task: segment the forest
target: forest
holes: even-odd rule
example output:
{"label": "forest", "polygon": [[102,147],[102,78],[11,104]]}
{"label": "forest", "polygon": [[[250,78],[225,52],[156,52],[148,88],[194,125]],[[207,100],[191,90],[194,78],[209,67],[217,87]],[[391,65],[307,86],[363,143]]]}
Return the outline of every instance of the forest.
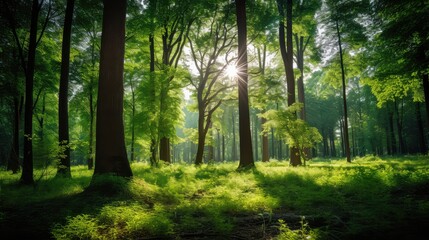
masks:
{"label": "forest", "polygon": [[0,11],[0,237],[7,239],[422,239],[429,222],[429,2],[420,0],[104,0],[2,0]]}

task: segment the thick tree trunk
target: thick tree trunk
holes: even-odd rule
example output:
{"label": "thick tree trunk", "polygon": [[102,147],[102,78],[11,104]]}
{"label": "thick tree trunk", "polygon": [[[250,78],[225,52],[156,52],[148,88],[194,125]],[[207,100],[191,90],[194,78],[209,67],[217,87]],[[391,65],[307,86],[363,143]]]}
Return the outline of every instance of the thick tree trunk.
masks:
{"label": "thick tree trunk", "polygon": [[252,146],[251,139],[250,122],[248,90],[248,71],[247,48],[247,34],[246,11],[246,0],[236,0],[237,30],[238,28],[238,56],[237,65],[239,70],[238,77],[238,87],[239,109],[239,125],[240,147],[240,158],[239,169],[250,168],[254,167],[254,163]]}
{"label": "thick tree trunk", "polygon": [[125,37],[126,0],[115,0],[117,1],[104,0],[103,25],[101,44],[98,100],[97,105],[97,115],[96,124],[97,128],[96,137],[96,158],[94,174],[99,174],[112,173],[119,176],[128,177],[132,176],[131,168],[127,159],[127,155],[125,146],[123,116],[123,81],[124,59]]}
{"label": "thick tree trunk", "polygon": [[33,184],[34,181],[33,176],[33,155],[32,140],[33,128],[32,124],[33,116],[33,83],[34,79],[35,59],[37,40],[37,33],[38,17],[40,10],[41,6],[39,4],[38,0],[33,0],[32,6],[31,21],[29,44],[28,53],[27,63],[25,75],[26,79],[25,88],[25,102],[24,125],[24,156],[22,169],[21,182],[24,184]]}
{"label": "thick tree trunk", "polygon": [[203,103],[199,103],[199,107],[198,114],[199,112],[198,123],[198,141],[196,157],[195,161],[195,165],[199,165],[203,163],[203,159],[205,142],[204,120],[204,107],[200,105],[200,104],[204,104]]}
{"label": "thick tree trunk", "polygon": [[338,42],[340,58],[341,71],[342,77],[342,90],[343,102],[344,132],[344,141],[345,153],[347,160],[347,162],[351,162],[350,147],[349,142],[348,121],[347,105],[346,88],[345,74],[343,58],[343,53],[341,41],[341,37],[339,27],[338,21],[336,21],[336,26]]}
{"label": "thick tree trunk", "polygon": [[67,3],[65,16],[63,32],[62,51],[61,74],[60,79],[59,98],[58,102],[59,106],[58,113],[59,111],[59,145],[60,149],[59,156],[60,161],[57,172],[57,176],[71,178],[70,161],[69,131],[68,116],[68,79],[69,73],[70,53],[71,31],[73,16],[74,4],[75,0],[67,0]]}
{"label": "thick tree trunk", "polygon": [[170,163],[171,161],[171,156],[170,143],[170,139],[166,137],[162,137],[160,141],[160,160],[165,161],[163,162]]}

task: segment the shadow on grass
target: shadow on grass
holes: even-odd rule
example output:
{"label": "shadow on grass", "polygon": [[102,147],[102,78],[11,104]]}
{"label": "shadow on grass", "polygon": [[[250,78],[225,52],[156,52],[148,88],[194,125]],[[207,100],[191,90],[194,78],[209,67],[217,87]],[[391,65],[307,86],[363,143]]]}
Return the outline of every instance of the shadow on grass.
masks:
{"label": "shadow on grass", "polygon": [[[98,214],[105,205],[116,201],[129,200],[128,181],[118,177],[109,177],[93,184],[80,193],[60,195],[33,201],[16,201],[16,203],[11,203],[5,204],[2,200],[0,209],[2,214],[0,221],[0,235],[6,239],[52,239],[51,231],[54,224],[65,224],[68,218],[72,218],[78,215],[86,214],[91,215]],[[14,183],[3,187],[10,188],[17,188],[17,191],[24,190],[30,190],[24,188],[33,188],[33,194],[45,194],[38,191],[38,188],[45,187],[52,182],[55,186],[59,187],[58,182],[65,184],[70,183],[71,179],[62,179],[53,178],[46,181],[38,186],[24,186]],[[82,179],[74,178],[73,181],[83,182],[86,177],[82,177]]]}
{"label": "shadow on grass", "polygon": [[[319,229],[324,233],[322,239],[419,239],[426,234],[429,223],[429,180],[421,178],[418,182],[412,183],[412,176],[397,174],[391,175],[393,186],[387,184],[379,170],[362,167],[351,168],[342,168],[341,171],[336,171],[337,168],[324,167],[323,173],[331,175],[311,175],[293,170],[280,174],[268,174],[254,170],[254,175],[258,184],[268,196],[278,199],[280,206],[276,211],[283,212],[291,212],[305,216],[311,228]],[[337,181],[329,179],[335,178],[335,174],[345,174],[345,177]],[[398,193],[396,189],[403,189],[407,190]]]}

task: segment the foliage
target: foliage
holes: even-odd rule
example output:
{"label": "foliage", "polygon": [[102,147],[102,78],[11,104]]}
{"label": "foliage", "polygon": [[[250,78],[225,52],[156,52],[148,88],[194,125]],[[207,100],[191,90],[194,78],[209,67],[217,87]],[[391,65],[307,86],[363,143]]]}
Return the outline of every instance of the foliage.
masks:
{"label": "foliage", "polygon": [[322,137],[316,128],[309,126],[306,122],[301,119],[296,119],[296,114],[302,107],[302,103],[295,103],[284,110],[270,110],[265,113],[264,117],[268,119],[263,129],[267,132],[270,128],[274,128],[277,134],[283,139],[291,146],[299,149],[302,151],[306,148],[311,148],[317,143],[321,141]]}

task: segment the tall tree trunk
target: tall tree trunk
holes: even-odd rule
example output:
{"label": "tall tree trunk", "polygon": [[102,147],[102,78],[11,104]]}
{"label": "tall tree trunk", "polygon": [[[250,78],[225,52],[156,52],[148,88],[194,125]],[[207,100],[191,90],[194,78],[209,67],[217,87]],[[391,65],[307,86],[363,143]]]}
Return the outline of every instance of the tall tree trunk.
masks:
{"label": "tall tree trunk", "polygon": [[[94,93],[95,77],[91,75],[90,79],[89,88],[89,110],[90,114],[89,118],[90,122],[89,131],[88,157],[87,161],[88,167],[89,170],[93,169],[94,163],[94,119],[95,115],[94,98]],[[95,71],[95,66],[96,62],[95,55],[95,41],[96,40],[92,39],[91,48],[91,65],[93,70]]]}
{"label": "tall tree trunk", "polygon": [[32,6],[31,21],[30,34],[28,52],[27,64],[25,73],[26,77],[25,90],[25,102],[24,125],[24,156],[22,169],[21,182],[24,184],[33,184],[34,181],[33,176],[33,155],[32,140],[33,128],[32,124],[33,114],[33,85],[34,79],[35,59],[37,40],[37,33],[38,17],[40,10],[41,6],[37,0],[33,0]]}
{"label": "tall tree trunk", "polygon": [[103,14],[103,26],[101,42],[99,84],[96,126],[97,126],[96,137],[96,158],[94,174],[99,174],[112,173],[119,176],[128,177],[132,176],[131,168],[127,159],[127,155],[125,146],[123,116],[123,82],[124,60],[125,36],[126,0],[117,0],[115,1],[105,0]]}
{"label": "tall tree trunk", "polygon": [[[286,15],[284,10],[283,3],[278,0],[278,7],[279,13],[281,18],[279,22],[279,36],[280,50],[283,61],[286,76],[288,107],[295,103],[295,84],[293,68],[293,43],[292,36],[293,38],[292,25],[292,0],[286,0]],[[291,147],[290,152],[290,164],[293,166],[297,166],[302,165],[301,159],[299,155],[299,150],[295,147]],[[286,16],[286,27],[287,30],[285,35],[285,29],[284,20]]]}
{"label": "tall tree trunk", "polygon": [[[152,105],[153,110],[152,114],[156,114],[155,110],[156,100],[155,78],[154,73],[155,75],[155,54],[154,41],[154,37],[153,33],[149,33],[150,53],[150,79],[152,88],[151,91],[151,96],[153,98]],[[152,166],[157,165],[158,161],[157,157],[158,147],[158,128],[157,124],[153,121],[151,128],[151,135],[150,151],[151,153],[150,162]]]}
{"label": "tall tree trunk", "polygon": [[338,21],[336,21],[336,27],[338,42],[340,58],[341,71],[342,77],[342,90],[343,102],[344,132],[344,141],[345,153],[347,160],[347,162],[351,162],[350,149],[349,141],[348,122],[347,104],[346,91],[346,87],[345,74],[343,58],[343,52],[342,47],[341,38]]}
{"label": "tall tree trunk", "polygon": [[89,141],[88,158],[87,162],[89,171],[90,170],[93,169],[94,161],[93,141],[94,131],[94,115],[93,96],[93,79],[91,76],[90,82],[91,88],[90,86],[89,99],[90,121],[89,132]]}
{"label": "tall tree trunk", "polygon": [[254,163],[252,145],[251,141],[250,122],[249,106],[248,95],[248,71],[247,48],[247,34],[246,11],[246,0],[236,0],[237,30],[238,28],[238,56],[237,65],[239,70],[238,77],[239,118],[240,153],[240,158],[239,169],[250,168],[254,168]]}
{"label": "tall tree trunk", "polygon": [[198,114],[199,114],[198,121],[198,140],[196,157],[195,161],[195,165],[199,165],[203,163],[203,159],[205,143],[205,139],[204,122],[204,115],[205,111],[204,110],[204,106],[201,105],[204,103],[199,103],[199,107]]}
{"label": "tall tree trunk", "polygon": [[[398,135],[399,148],[398,151],[399,154],[403,154],[406,153],[405,145],[402,130],[402,114],[399,113],[398,105],[396,100],[395,99],[394,105],[394,109],[396,116],[396,124]],[[403,110],[404,109],[401,109],[401,113]]]}
{"label": "tall tree trunk", "polygon": [[394,129],[394,119],[393,121],[394,116],[393,111],[392,112],[389,108],[388,112],[389,128],[389,135],[391,150],[391,154],[394,155],[397,153],[397,149],[396,140]]}
{"label": "tall tree trunk", "polygon": [[160,160],[165,161],[163,162],[170,163],[171,161],[171,156],[170,143],[170,139],[167,137],[162,137],[160,141]]}
{"label": "tall tree trunk", "polygon": [[69,131],[68,116],[68,81],[70,58],[70,53],[71,31],[73,17],[74,5],[75,0],[67,0],[67,3],[63,30],[62,53],[61,71],[59,93],[59,98],[58,102],[59,106],[58,111],[59,117],[59,121],[58,125],[59,129],[59,144],[60,150],[59,157],[60,161],[57,172],[57,176],[71,178],[70,161]]}

